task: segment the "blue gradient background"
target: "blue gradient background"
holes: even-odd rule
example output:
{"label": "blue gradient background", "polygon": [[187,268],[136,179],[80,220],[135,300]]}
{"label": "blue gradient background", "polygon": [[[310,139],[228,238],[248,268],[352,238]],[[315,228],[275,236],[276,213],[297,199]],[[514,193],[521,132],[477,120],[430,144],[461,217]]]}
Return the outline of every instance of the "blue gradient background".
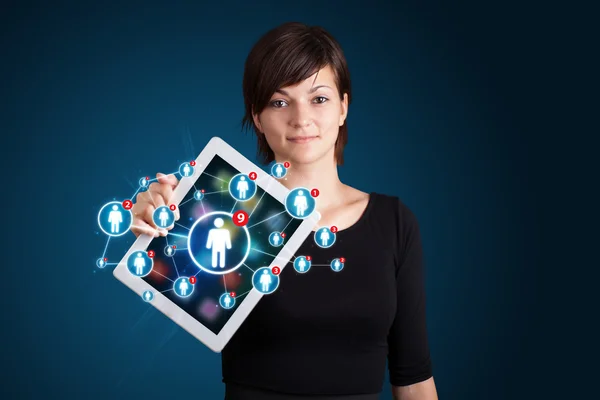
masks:
{"label": "blue gradient background", "polygon": [[[2,370],[0,398],[154,399],[167,398],[222,399],[220,358],[112,277],[111,269],[99,270],[94,266],[106,239],[95,234],[97,211],[106,201],[131,195],[140,176],[176,170],[181,161],[194,158],[211,137],[217,134],[255,162],[255,137],[240,132],[243,104],[241,90],[243,63],[253,43],[269,29],[290,19],[326,27],[340,42],[350,63],[354,100],[350,107],[346,165],[340,168],[341,180],[357,188],[400,196],[420,220],[427,264],[428,323],[435,378],[441,399],[504,399],[549,398],[567,388],[543,385],[554,359],[538,350],[550,342],[536,332],[542,321],[534,311],[541,291],[537,275],[540,221],[534,153],[538,139],[531,131],[529,94],[534,90],[523,75],[531,72],[536,40],[540,37],[522,8],[444,5],[401,6],[370,1],[367,6],[334,5],[328,2],[277,3],[261,6],[238,3],[169,6],[152,2],[124,5],[62,3],[50,6],[12,1],[0,15],[2,44],[2,167],[12,195],[3,197],[9,211],[10,249],[3,257]],[[116,240],[108,249],[112,254],[123,254]],[[382,399],[391,399],[387,375]]]}

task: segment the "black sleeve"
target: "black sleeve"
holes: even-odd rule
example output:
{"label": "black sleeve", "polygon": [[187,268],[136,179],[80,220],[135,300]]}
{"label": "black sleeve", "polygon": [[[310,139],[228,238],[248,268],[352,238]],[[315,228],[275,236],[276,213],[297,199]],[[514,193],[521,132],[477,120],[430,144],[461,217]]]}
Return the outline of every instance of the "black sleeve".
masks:
{"label": "black sleeve", "polygon": [[426,304],[423,257],[421,238],[417,218],[407,206],[398,200],[399,208],[396,218],[398,246],[396,253],[396,270],[397,304],[396,315],[388,335],[388,364],[390,383],[395,386],[406,386],[426,380],[432,376],[432,366],[429,349],[426,324]]}

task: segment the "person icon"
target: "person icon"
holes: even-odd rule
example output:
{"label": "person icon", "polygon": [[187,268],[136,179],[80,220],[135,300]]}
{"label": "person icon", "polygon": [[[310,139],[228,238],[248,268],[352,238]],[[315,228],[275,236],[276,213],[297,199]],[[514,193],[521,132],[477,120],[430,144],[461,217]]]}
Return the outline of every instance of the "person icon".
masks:
{"label": "person icon", "polygon": [[294,201],[294,205],[296,208],[296,214],[299,216],[304,216],[304,213],[308,207],[306,196],[304,195],[302,190],[299,190],[297,195]]}
{"label": "person icon", "polygon": [[152,258],[149,257],[144,251],[138,251],[131,254],[128,258],[127,262],[127,266],[131,274],[138,277],[144,277],[150,274],[152,270],[153,264]]}
{"label": "person icon", "polygon": [[300,219],[304,219],[310,216],[313,211],[314,211],[316,203],[314,198],[307,189],[303,188],[296,188],[289,192],[286,197],[285,202],[286,210],[288,214],[295,218]]}
{"label": "person icon", "polygon": [[244,176],[241,176],[236,187],[236,190],[238,190],[239,198],[241,199],[245,199],[246,197],[246,193],[249,189],[248,183],[245,178]]}
{"label": "person icon", "polygon": [[180,281],[179,286],[180,292],[182,296],[187,296],[187,292],[189,287],[189,285],[187,282],[187,280],[181,280],[181,283]]}
{"label": "person icon", "polygon": [[301,258],[299,262],[298,263],[298,264],[300,271],[304,272],[304,271],[306,267],[306,260],[305,262],[304,258]]}
{"label": "person icon", "polygon": [[133,216],[130,210],[124,208],[123,202],[117,201],[112,201],[105,204],[100,210],[98,214],[98,224],[103,233],[109,236],[116,237],[126,234],[129,230],[132,224]]}
{"label": "person icon", "polygon": [[106,262],[105,262],[104,258],[99,258],[96,263],[99,268],[104,268],[106,266]]}
{"label": "person icon", "polygon": [[139,251],[136,258],[134,262],[134,265],[136,269],[136,275],[140,276],[143,275],[143,271],[146,265],[145,259],[143,258],[143,254]]}
{"label": "person icon", "polygon": [[261,291],[264,292],[268,292],[269,290],[269,286],[270,286],[272,282],[271,275],[270,275],[268,270],[264,269],[260,277]]}
{"label": "person icon", "polygon": [[319,247],[326,248],[330,247],[335,243],[336,235],[327,227],[322,227],[317,230],[314,234],[314,238],[315,242]]}
{"label": "person icon", "polygon": [[175,251],[174,247],[175,246],[167,245],[164,250],[165,255],[169,256],[167,257],[172,257],[175,253]]}
{"label": "person icon", "polygon": [[147,290],[143,292],[142,297],[144,301],[149,302],[153,299],[154,296],[152,292],[148,290]]}
{"label": "person icon", "polygon": [[338,258],[337,258],[333,260],[330,265],[332,269],[334,272],[338,272],[342,270],[344,267],[344,263]]}
{"label": "person icon", "polygon": [[188,277],[180,277],[174,282],[173,287],[173,289],[176,294],[180,297],[187,297],[191,295],[194,289],[194,285],[191,284]]}
{"label": "person icon", "polygon": [[279,276],[272,273],[271,268],[267,267],[263,267],[256,270],[253,275],[252,280],[253,287],[258,291],[263,294],[269,294],[274,292],[278,288],[280,279],[279,280]]}
{"label": "person icon", "polygon": [[229,182],[228,189],[231,196],[236,200],[242,202],[248,201],[255,195],[256,191],[256,183],[252,180],[245,174],[236,174]]}
{"label": "person icon", "polygon": [[192,166],[191,166],[189,162],[184,162],[186,163],[182,163],[179,167],[179,174],[183,177],[188,177],[192,175],[194,170]]}
{"label": "person icon", "polygon": [[162,227],[166,227],[167,225],[167,221],[169,218],[169,216],[165,209],[163,208],[160,213],[159,216],[160,224]]}
{"label": "person icon", "polygon": [[[216,268],[218,263],[220,268],[225,268],[225,249],[232,249],[231,240],[231,236],[228,229],[223,228],[224,222],[222,218],[217,218],[213,221],[216,228],[210,230],[208,236],[206,246],[207,249],[212,249],[212,267]],[[219,262],[217,263],[217,257]]]}
{"label": "person icon", "polygon": [[120,225],[123,221],[123,217],[121,211],[119,211],[119,207],[116,204],[112,206],[112,210],[109,214],[108,219],[108,223],[112,224],[111,225],[111,233],[119,233],[119,229]]}
{"label": "person icon", "polygon": [[330,237],[330,235],[327,229],[328,228],[323,228],[319,237],[321,241],[322,246],[326,247],[328,244]]}
{"label": "person icon", "polygon": [[309,270],[311,265],[310,263],[311,262],[306,259],[306,256],[298,256],[294,261],[293,265],[294,265],[295,270],[300,273],[304,273],[308,271]]}
{"label": "person icon", "polygon": [[283,238],[279,232],[272,232],[269,237],[270,244],[275,247],[278,247],[283,244]]}
{"label": "person icon", "polygon": [[276,171],[276,175],[277,177],[281,177],[283,170],[282,166],[280,165],[282,164],[277,164]]}
{"label": "person icon", "polygon": [[233,307],[235,303],[235,298],[233,298],[228,292],[224,293],[220,296],[219,302],[222,307],[226,309],[229,309]]}
{"label": "person icon", "polygon": [[194,192],[194,199],[198,201],[202,200],[204,195],[201,191],[198,190]]}
{"label": "person icon", "polygon": [[153,216],[153,220],[157,227],[162,228],[167,228],[172,225],[173,225],[174,221],[174,213],[170,210],[168,206],[164,205],[154,210]]}

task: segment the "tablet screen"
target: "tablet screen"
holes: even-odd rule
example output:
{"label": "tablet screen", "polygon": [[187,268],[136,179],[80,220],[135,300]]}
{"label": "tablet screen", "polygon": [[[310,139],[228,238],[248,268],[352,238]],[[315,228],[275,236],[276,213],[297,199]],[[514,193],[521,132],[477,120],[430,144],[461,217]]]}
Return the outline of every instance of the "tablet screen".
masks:
{"label": "tablet screen", "polygon": [[[287,213],[284,205],[256,184],[254,194],[246,200],[239,201],[230,194],[230,182],[239,182],[239,174],[249,174],[251,171],[239,171],[216,154],[179,205],[180,218],[165,237],[153,238],[146,251],[154,251],[152,271],[142,278],[156,290],[160,292],[217,335],[243,301],[245,297],[253,288],[253,277],[256,270],[270,265],[283,246],[273,246],[273,232],[284,233],[283,237],[291,237],[302,222]],[[232,215],[241,210],[247,214],[247,220],[243,229],[231,225],[236,222]],[[229,227],[232,234],[218,235]]]}

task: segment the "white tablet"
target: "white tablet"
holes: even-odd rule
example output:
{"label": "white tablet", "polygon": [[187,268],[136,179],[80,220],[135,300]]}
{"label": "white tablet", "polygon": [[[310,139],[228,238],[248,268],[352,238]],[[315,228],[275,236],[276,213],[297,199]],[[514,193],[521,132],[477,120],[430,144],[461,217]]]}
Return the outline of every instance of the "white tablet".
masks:
{"label": "white tablet", "polygon": [[[213,137],[195,161],[182,163],[178,172],[179,183],[168,206],[154,211],[154,220],[157,227],[173,226],[165,238],[140,235],[114,270],[115,277],[215,352],[221,351],[261,298],[277,290],[280,272],[290,261],[320,219],[310,192],[311,188],[289,190],[277,180],[285,178],[286,168],[276,167],[276,178],[255,165],[218,137]],[[174,222],[173,205],[179,209],[180,219]],[[302,201],[290,200],[291,194],[299,195]]]}

